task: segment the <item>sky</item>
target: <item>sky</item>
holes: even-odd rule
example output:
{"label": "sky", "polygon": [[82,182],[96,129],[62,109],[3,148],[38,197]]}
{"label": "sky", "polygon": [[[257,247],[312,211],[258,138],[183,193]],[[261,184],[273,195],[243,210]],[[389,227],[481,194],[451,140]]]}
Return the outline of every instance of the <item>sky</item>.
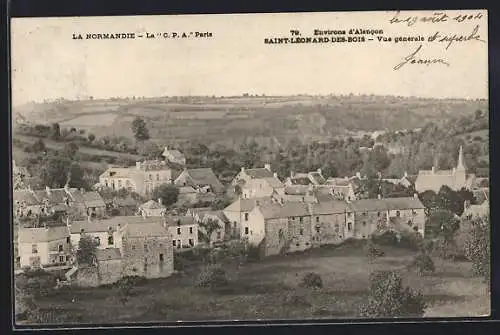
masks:
{"label": "sky", "polygon": [[[360,12],[326,13],[153,16],[48,18],[14,18],[11,22],[11,47],[12,101],[14,106],[33,101],[62,98],[73,100],[92,96],[96,98],[143,96],[215,95],[219,96],[240,95],[244,93],[274,95],[313,94],[371,94],[444,98],[488,98],[488,84],[487,17],[484,10],[482,18],[462,22],[450,21],[438,23],[418,22],[411,26],[404,23],[390,23],[396,12]],[[290,29],[298,29],[303,37],[312,36],[314,29],[329,30],[370,29],[383,30],[386,37],[409,36],[432,36],[437,30],[441,34],[469,35],[477,24],[481,41],[454,42],[446,51],[445,43],[423,42],[419,57],[427,59],[442,59],[450,65],[440,64],[408,64],[396,71],[392,68],[417,49],[420,42],[395,43],[374,41],[366,43],[348,43],[271,45],[263,43],[265,38],[290,37]],[[173,32],[212,32],[213,38],[199,39],[72,40],[72,34],[146,32],[160,33]],[[432,12],[400,12],[399,17],[432,15]],[[457,15],[458,11],[447,11],[449,18]]]}

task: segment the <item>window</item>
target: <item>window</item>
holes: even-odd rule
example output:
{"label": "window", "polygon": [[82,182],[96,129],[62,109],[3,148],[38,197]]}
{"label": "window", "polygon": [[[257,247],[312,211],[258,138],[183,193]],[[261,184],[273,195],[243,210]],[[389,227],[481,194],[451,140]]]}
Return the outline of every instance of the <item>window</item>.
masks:
{"label": "window", "polygon": [[367,212],[363,212],[363,216],[367,216]]}
{"label": "window", "polygon": [[299,231],[299,234],[302,235],[303,235],[303,231],[302,227]]}
{"label": "window", "polygon": [[318,217],[316,217],[316,222],[319,223],[320,218]]}
{"label": "window", "polygon": [[61,252],[63,251],[63,245],[59,245],[58,247],[58,251]]}
{"label": "window", "polygon": [[301,245],[298,243],[297,242],[296,247],[299,247]]}
{"label": "window", "polygon": [[348,223],[348,231],[351,231],[352,229],[352,223]]}
{"label": "window", "polygon": [[121,188],[122,186],[122,181],[120,180],[118,180],[118,188]]}
{"label": "window", "polygon": [[318,234],[320,231],[320,226],[318,225],[316,225],[315,229]]}
{"label": "window", "polygon": [[400,211],[398,211],[400,210],[396,211],[396,216],[399,217],[400,217]]}
{"label": "window", "polygon": [[113,236],[111,235],[109,236],[108,237],[108,245],[113,245],[114,243]]}
{"label": "window", "polygon": [[217,239],[219,239],[220,241],[221,237],[221,232],[217,232]]}
{"label": "window", "polygon": [[295,220],[295,217],[291,217],[292,220]]}
{"label": "window", "polygon": [[309,242],[306,242],[305,245],[308,246],[309,246]]}
{"label": "window", "polygon": [[32,254],[36,254],[38,253],[37,246],[38,245],[34,244],[32,246]]}
{"label": "window", "polygon": [[418,232],[418,227],[414,226],[416,227],[413,227],[413,230],[416,232]]}
{"label": "window", "polygon": [[173,245],[175,248],[176,244],[176,240],[173,240]]}
{"label": "window", "polygon": [[65,261],[65,257],[63,256],[59,256],[59,262],[62,263]]}
{"label": "window", "polygon": [[379,212],[378,211],[377,216],[380,217],[381,213]]}
{"label": "window", "polygon": [[70,241],[70,237],[67,237],[66,239],[66,243],[68,243],[69,245]]}
{"label": "window", "polygon": [[135,245],[132,245],[131,248],[133,250],[135,250]]}
{"label": "window", "polygon": [[189,233],[192,234],[193,232],[193,228],[191,227],[189,227]]}
{"label": "window", "polygon": [[148,245],[146,244],[144,244],[144,252],[147,252],[148,250]]}
{"label": "window", "polygon": [[194,246],[194,240],[193,239],[189,239],[189,244],[190,246]]}
{"label": "window", "polygon": [[153,178],[152,174],[149,174],[149,180],[152,181],[153,179]]}
{"label": "window", "polygon": [[66,262],[69,262],[70,260],[70,256],[66,256]]}
{"label": "window", "polygon": [[163,254],[159,254],[159,261],[162,262],[164,261],[164,255]]}
{"label": "window", "polygon": [[179,226],[177,229],[177,234],[180,235],[181,233],[181,229]]}
{"label": "window", "polygon": [[245,235],[248,235],[249,231],[249,228],[247,227],[245,227]]}
{"label": "window", "polygon": [[364,239],[367,237],[364,235],[361,237]]}
{"label": "window", "polygon": [[410,226],[412,226],[412,221],[410,220],[408,220],[407,224]]}
{"label": "window", "polygon": [[245,213],[245,221],[248,221],[249,217],[249,213]]}
{"label": "window", "polygon": [[181,248],[182,245],[181,240],[177,240],[177,248]]}
{"label": "window", "polygon": [[94,240],[94,244],[95,242],[96,246],[99,246],[100,244],[100,238],[99,237],[95,237]]}
{"label": "window", "polygon": [[300,223],[304,222],[303,221],[303,217],[300,217],[299,220]]}

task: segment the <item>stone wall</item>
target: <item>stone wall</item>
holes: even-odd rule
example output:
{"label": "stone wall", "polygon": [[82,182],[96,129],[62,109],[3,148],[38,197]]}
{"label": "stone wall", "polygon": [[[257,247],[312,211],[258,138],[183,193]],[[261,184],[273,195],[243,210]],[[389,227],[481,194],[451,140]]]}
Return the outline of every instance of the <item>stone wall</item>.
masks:
{"label": "stone wall", "polygon": [[288,238],[290,242],[289,249],[290,252],[303,251],[308,249],[312,247],[311,242],[311,216],[307,216],[303,217],[288,218]]}
{"label": "stone wall", "polygon": [[344,231],[346,228],[346,221],[344,212],[337,214],[317,215],[313,217],[312,228],[312,242],[313,246],[317,246],[331,244],[336,244],[340,243],[345,240],[345,236]]}
{"label": "stone wall", "polygon": [[119,280],[122,276],[122,265],[120,259],[114,259],[116,260],[111,260],[99,261],[98,265],[99,283],[100,285],[109,284],[113,283]]}
{"label": "stone wall", "polygon": [[360,239],[367,239],[371,234],[377,230],[377,226],[383,225],[385,221],[387,223],[386,211],[370,211],[368,212],[361,212],[355,213],[354,237]]}
{"label": "stone wall", "polygon": [[100,285],[99,280],[98,269],[95,267],[80,267],[77,272],[76,275],[76,283],[78,286],[87,287],[96,287]]}
{"label": "stone wall", "polygon": [[288,248],[289,243],[288,222],[287,218],[279,218],[273,219],[266,220],[265,225],[265,256],[276,255],[281,253],[284,248]]}

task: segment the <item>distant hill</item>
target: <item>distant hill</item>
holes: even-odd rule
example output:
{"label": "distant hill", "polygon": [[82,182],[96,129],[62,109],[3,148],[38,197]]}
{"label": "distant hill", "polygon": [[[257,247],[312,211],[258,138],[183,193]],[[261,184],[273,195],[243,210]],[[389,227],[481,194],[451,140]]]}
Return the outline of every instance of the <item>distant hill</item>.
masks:
{"label": "distant hill", "polygon": [[298,136],[302,139],[312,139],[319,140],[346,135],[347,131],[356,132],[369,132],[377,130],[389,130],[410,129],[422,127],[430,121],[441,123],[453,116],[464,116],[473,115],[477,109],[488,111],[488,101],[445,100],[375,96],[312,97],[308,96],[273,97],[234,97],[222,98],[198,97],[98,100],[64,101],[24,105],[13,109],[13,120],[27,121],[33,123],[60,123],[61,127],[75,127],[97,135],[133,136],[129,127],[136,116],[144,117],[153,138],[164,141],[181,140],[223,141],[243,139],[249,137],[266,138],[281,142]]}

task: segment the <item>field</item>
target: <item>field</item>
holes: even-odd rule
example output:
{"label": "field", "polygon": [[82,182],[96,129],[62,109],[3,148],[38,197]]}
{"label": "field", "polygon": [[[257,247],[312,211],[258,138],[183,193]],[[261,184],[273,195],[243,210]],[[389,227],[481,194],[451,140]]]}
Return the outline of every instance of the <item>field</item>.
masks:
{"label": "field", "polygon": [[27,104],[13,109],[13,119],[21,119],[36,123],[58,122],[64,127],[74,127],[85,130],[99,136],[110,135],[132,137],[130,126],[134,117],[139,116],[144,117],[153,138],[160,141],[209,140],[215,142],[227,139],[242,139],[249,137],[275,138],[280,141],[286,140],[299,134],[305,139],[315,138],[319,140],[345,135],[347,130],[355,131],[394,130],[421,127],[430,121],[440,122],[447,119],[451,116],[470,115],[478,109],[488,110],[487,101],[441,100],[372,96],[317,97],[309,96],[289,97],[238,97],[216,98],[205,97],[177,98],[127,99],[47,102],[42,104]]}
{"label": "field", "polygon": [[[175,321],[283,319],[310,319],[355,318],[360,303],[366,301],[370,271],[377,269],[401,269],[412,257],[412,253],[401,249],[385,248],[386,256],[368,264],[362,248],[358,245],[346,245],[336,248],[322,248],[299,254],[273,257],[238,268],[230,268],[229,272],[231,280],[228,287],[214,291],[198,288],[193,285],[198,270],[194,267],[182,274],[176,274],[169,278],[150,280],[135,288],[130,300],[123,306],[118,300],[115,288],[70,288],[45,297],[40,302],[42,308],[64,311],[82,315],[82,323],[121,323]],[[425,316],[432,317],[484,316],[489,314],[489,288],[478,278],[473,278],[470,273],[471,264],[466,262],[448,262],[436,260],[436,271],[434,275],[420,277],[412,272],[403,271],[405,284],[423,292],[428,305]],[[311,271],[321,274],[324,286],[321,290],[300,289],[298,284],[303,275]]]}

